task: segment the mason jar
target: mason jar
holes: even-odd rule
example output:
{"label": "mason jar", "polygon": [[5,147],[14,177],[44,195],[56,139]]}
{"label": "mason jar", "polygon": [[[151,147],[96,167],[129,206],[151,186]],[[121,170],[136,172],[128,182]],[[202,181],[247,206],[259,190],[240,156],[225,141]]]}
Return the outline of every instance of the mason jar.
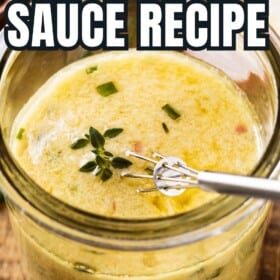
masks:
{"label": "mason jar", "polygon": [[[16,116],[27,101],[51,75],[83,54],[83,50],[79,49],[71,51],[23,51],[17,52],[1,49],[0,120],[1,129],[0,142],[1,155],[0,162],[1,176],[0,183],[5,196],[13,229],[21,252],[23,273],[26,280],[107,280],[112,279],[167,280],[203,280],[207,279],[252,280],[257,278],[258,267],[264,235],[269,219],[271,203],[265,200],[246,197],[220,195],[213,200],[191,211],[168,217],[148,219],[124,219],[107,217],[84,211],[71,206],[53,197],[33,181],[18,164],[10,148],[10,133]],[[244,51],[239,48],[235,51],[204,51],[186,52],[219,68],[232,78],[246,94],[260,121],[264,146],[263,154],[251,175],[269,178],[278,178],[280,172],[278,163],[280,154],[280,121],[278,109],[278,96],[280,60],[280,40],[271,29],[270,38],[270,51]]]}

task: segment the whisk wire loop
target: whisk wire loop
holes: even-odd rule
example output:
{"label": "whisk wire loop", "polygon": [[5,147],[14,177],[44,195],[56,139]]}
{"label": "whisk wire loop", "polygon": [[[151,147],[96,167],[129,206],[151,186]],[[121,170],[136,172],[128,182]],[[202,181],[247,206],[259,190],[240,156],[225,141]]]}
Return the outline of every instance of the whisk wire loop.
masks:
{"label": "whisk wire loop", "polygon": [[138,174],[126,173],[122,173],[122,177],[136,178],[149,179],[153,179],[156,187],[152,188],[138,188],[136,192],[146,192],[159,191],[166,195],[171,196],[176,196],[184,192],[186,188],[193,187],[197,187],[197,179],[198,171],[188,167],[183,161],[175,157],[167,157],[159,153],[153,153],[153,158],[159,158],[159,160],[152,159],[131,151],[127,151],[125,155],[130,156],[153,163],[155,166],[153,170],[153,175]]}
{"label": "whisk wire loop", "polygon": [[273,199],[280,199],[280,180],[265,178],[261,178],[216,172],[200,171],[194,169],[187,166],[185,162],[178,158],[169,156],[165,156],[159,153],[153,153],[153,158],[146,157],[131,151],[127,151],[125,155],[134,157],[154,164],[153,175],[142,174],[122,173],[121,176],[124,177],[148,179],[152,179],[154,183],[154,187],[148,188],[138,188],[137,192],[142,193],[158,191],[167,196],[176,196],[182,194],[187,189],[197,187],[207,191],[214,191],[220,193],[255,197]]}

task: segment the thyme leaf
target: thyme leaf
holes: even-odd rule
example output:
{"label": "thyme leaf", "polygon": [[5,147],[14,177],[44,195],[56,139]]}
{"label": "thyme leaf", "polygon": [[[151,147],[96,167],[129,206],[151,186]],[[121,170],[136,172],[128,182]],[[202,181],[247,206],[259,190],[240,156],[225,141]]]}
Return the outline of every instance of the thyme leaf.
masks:
{"label": "thyme leaf", "polygon": [[113,157],[114,156],[111,152],[107,151],[104,151],[104,155],[109,157]]}
{"label": "thyme leaf", "polygon": [[128,168],[131,164],[132,166],[132,162],[124,158],[120,157],[117,157],[113,158],[113,159],[111,163],[114,168],[121,169]]}
{"label": "thyme leaf", "polygon": [[102,170],[100,176],[102,181],[104,182],[111,178],[113,174],[111,170],[109,168],[105,168],[103,169]]}
{"label": "thyme leaf", "polygon": [[80,138],[82,139],[79,139],[72,143],[70,147],[75,150],[78,149],[85,147],[89,142],[89,140],[84,138]]}
{"label": "thyme leaf", "polygon": [[105,140],[101,133],[99,131],[92,127],[90,127],[89,131],[90,139],[92,146],[97,149],[103,149],[105,142]]}
{"label": "thyme leaf", "polygon": [[90,161],[88,162],[82,166],[80,167],[79,171],[84,172],[90,172],[94,171],[97,166],[97,163],[94,161]]}
{"label": "thyme leaf", "polygon": [[109,129],[104,132],[104,137],[111,138],[113,138],[117,136],[124,131],[123,130],[122,128],[111,128],[113,129]]}
{"label": "thyme leaf", "polygon": [[96,157],[96,161],[97,165],[101,168],[103,168],[107,167],[108,163],[108,161],[98,154]]}

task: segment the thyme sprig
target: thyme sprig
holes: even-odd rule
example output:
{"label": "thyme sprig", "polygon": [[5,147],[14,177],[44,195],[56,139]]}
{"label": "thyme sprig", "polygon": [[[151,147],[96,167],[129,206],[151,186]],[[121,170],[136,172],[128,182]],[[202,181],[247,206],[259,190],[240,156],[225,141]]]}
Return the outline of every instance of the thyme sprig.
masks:
{"label": "thyme sprig", "polygon": [[116,157],[110,152],[105,149],[106,138],[112,138],[116,137],[123,132],[123,128],[114,128],[106,130],[102,135],[95,127],[89,127],[89,134],[85,134],[85,138],[81,138],[72,143],[70,147],[75,150],[82,148],[86,146],[90,143],[94,149],[92,151],[95,155],[95,160],[89,161],[80,167],[78,171],[85,172],[95,172],[95,175],[100,177],[102,181],[106,181],[112,177],[113,173],[111,168],[119,169],[128,168],[133,163],[128,160],[124,158],[116,156]]}

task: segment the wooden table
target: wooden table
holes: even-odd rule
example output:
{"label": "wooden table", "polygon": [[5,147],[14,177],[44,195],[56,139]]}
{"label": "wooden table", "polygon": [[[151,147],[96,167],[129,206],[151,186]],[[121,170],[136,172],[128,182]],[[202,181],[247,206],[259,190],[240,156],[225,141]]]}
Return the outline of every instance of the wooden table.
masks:
{"label": "wooden table", "polygon": [[23,280],[22,274],[20,268],[20,259],[19,255],[11,228],[10,224],[8,219],[7,210],[2,202],[0,205],[0,280]]}
{"label": "wooden table", "polygon": [[[0,280],[23,280],[22,274],[20,268],[20,259],[8,218],[7,211],[6,207],[2,204],[0,206]],[[261,264],[260,273],[260,280],[280,280],[280,202],[274,205],[273,214],[271,222],[268,231],[266,235]]]}
{"label": "wooden table", "polygon": [[274,204],[272,218],[265,239],[262,256],[261,265],[260,280],[280,280],[280,202]]}

